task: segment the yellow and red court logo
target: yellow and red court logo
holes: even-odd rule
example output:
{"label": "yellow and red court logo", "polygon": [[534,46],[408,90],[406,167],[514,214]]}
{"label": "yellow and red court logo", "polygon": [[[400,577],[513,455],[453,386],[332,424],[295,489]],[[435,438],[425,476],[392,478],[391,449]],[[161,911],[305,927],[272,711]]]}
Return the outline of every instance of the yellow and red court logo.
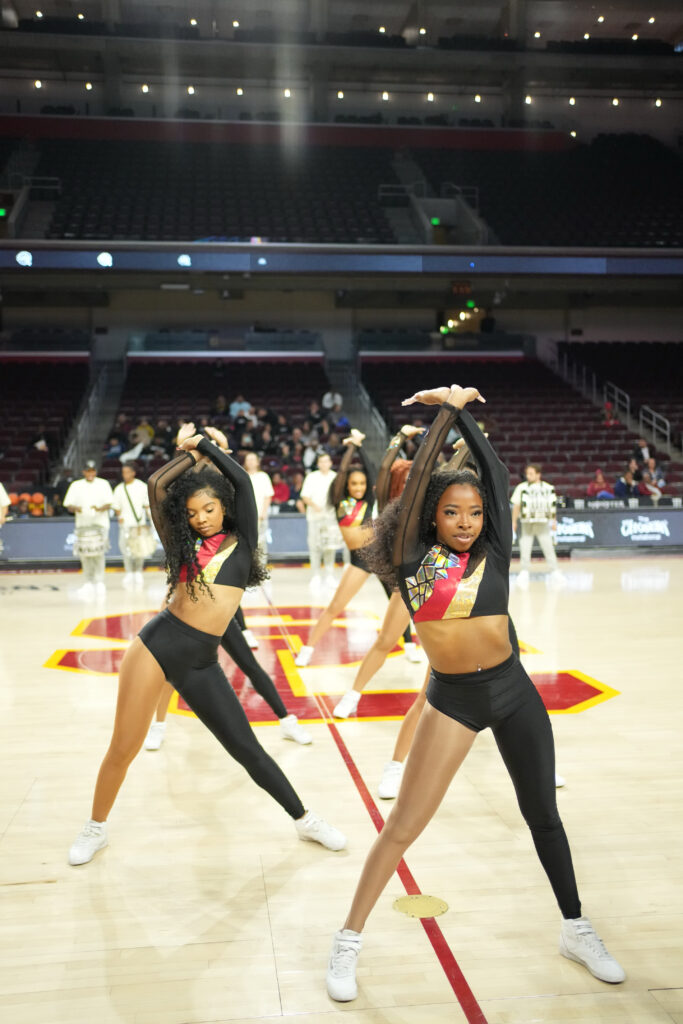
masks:
{"label": "yellow and red court logo", "polygon": [[[334,677],[334,667],[358,665],[376,638],[377,623],[364,613],[348,610],[338,617],[316,649],[309,669],[300,670],[294,663],[295,654],[307,641],[321,609],[309,606],[288,606],[279,608],[265,607],[247,608],[248,625],[259,641],[257,657],[263,668],[269,673],[289,712],[304,720],[321,720],[320,697],[327,698],[326,705],[333,706],[343,688]],[[44,667],[108,676],[117,674],[127,646],[155,611],[102,616],[83,620],[71,635],[109,641],[112,646],[57,650],[46,663]],[[617,695],[618,691],[576,670],[529,673],[550,713],[577,713]],[[415,690],[366,690],[357,711],[356,720],[400,719],[412,704],[424,678],[424,666],[415,665]],[[251,722],[272,722],[272,715],[243,674],[221,648],[218,657]],[[169,710],[191,715],[181,698],[173,699]],[[536,649],[521,643],[522,653],[537,654]],[[393,658],[402,653],[402,640],[389,655]],[[321,668],[325,669],[324,678],[330,682],[320,689]]]}

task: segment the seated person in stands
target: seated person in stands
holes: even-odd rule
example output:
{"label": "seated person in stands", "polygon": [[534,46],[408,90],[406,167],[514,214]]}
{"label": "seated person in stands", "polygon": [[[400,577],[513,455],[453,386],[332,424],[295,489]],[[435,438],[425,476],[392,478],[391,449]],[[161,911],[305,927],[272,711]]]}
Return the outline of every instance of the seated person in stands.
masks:
{"label": "seated person in stands", "polygon": [[619,420],[615,417],[612,402],[606,401],[603,407],[603,426],[610,427],[618,425]]}
{"label": "seated person in stands", "polygon": [[43,424],[41,424],[36,433],[29,441],[27,446],[29,449],[33,449],[46,455],[49,454],[50,439]]}
{"label": "seated person in stands", "polygon": [[646,465],[646,469],[649,474],[651,482],[655,484],[658,488],[663,488],[666,484],[666,479],[654,456],[650,456],[647,460]]}
{"label": "seated person in stands", "polygon": [[123,445],[118,435],[112,434],[107,440],[103,456],[104,459],[118,459],[124,450]]}
{"label": "seated person in stands", "polygon": [[244,396],[240,392],[230,404],[229,409],[229,414],[234,420],[241,414],[250,412],[251,408],[251,403],[245,400]]}
{"label": "seated person in stands", "polygon": [[267,424],[273,431],[278,423],[278,417],[273,411],[264,406],[259,406],[256,410],[255,414],[258,422],[261,427]]}
{"label": "seated person in stands", "polygon": [[12,508],[11,513],[13,518],[30,518],[30,509],[29,502],[25,497],[21,497]]}
{"label": "seated person in stands", "polygon": [[586,494],[588,498],[614,498],[614,494],[606,481],[602,469],[596,469],[594,479],[587,484]]}
{"label": "seated person in stands", "polygon": [[46,516],[56,517],[66,515],[67,513],[62,503],[62,499],[59,491],[55,490],[48,495],[48,501],[46,507]]}
{"label": "seated person in stands", "polygon": [[349,421],[346,415],[343,411],[341,405],[336,405],[332,411],[332,419],[336,430],[341,431],[346,431],[349,427]]}
{"label": "seated person in stands", "polygon": [[170,457],[167,443],[163,435],[159,433],[156,433],[149,448],[149,453],[152,457],[160,459],[163,461],[168,461]]}
{"label": "seated person in stands", "polygon": [[307,414],[307,418],[315,427],[323,418],[324,414],[319,403],[314,400],[310,402]]}
{"label": "seated person in stands", "polygon": [[617,479],[614,488],[614,496],[617,498],[623,498],[638,497],[638,487],[634,480],[631,469],[627,468],[622,476]]}
{"label": "seated person in stands", "polygon": [[255,444],[257,450],[261,456],[272,456],[278,454],[278,445],[273,437],[270,425],[266,423],[263,427],[259,436],[256,437]]}
{"label": "seated person in stands", "polygon": [[290,480],[290,497],[286,505],[286,511],[297,511],[301,513],[305,513],[305,507],[300,495],[304,480],[304,474],[299,470],[295,470],[292,474]]}
{"label": "seated person in stands", "polygon": [[633,457],[631,457],[628,463],[628,468],[631,472],[634,480],[636,483],[640,481],[642,476],[640,467],[638,461]]}
{"label": "seated person in stands", "polygon": [[219,394],[214,401],[211,408],[212,415],[218,417],[226,417],[229,413],[227,399],[223,394]]}
{"label": "seated person in stands", "polygon": [[647,441],[642,437],[637,439],[636,444],[632,452],[632,457],[640,464],[645,464],[654,453],[654,448],[648,445]]}
{"label": "seated person in stands", "polygon": [[300,428],[300,439],[303,444],[307,445],[312,444],[316,444],[318,439],[318,432],[310,420],[306,419],[303,422]]}
{"label": "seated person in stands", "polygon": [[161,439],[167,455],[170,456],[174,454],[175,446],[175,439],[176,435],[171,426],[165,418],[161,418],[157,421],[155,444],[157,439]]}
{"label": "seated person in stands", "polygon": [[271,475],[271,481],[273,488],[272,504],[280,506],[286,503],[290,500],[290,488],[284,479],[282,473],[276,469]]}
{"label": "seated person in stands", "polygon": [[321,403],[323,410],[331,410],[338,406],[341,410],[343,403],[343,399],[340,393],[335,392],[332,388],[323,395]]}
{"label": "seated person in stands", "polygon": [[277,415],[277,421],[274,429],[274,433],[277,438],[288,438],[291,432],[291,426],[283,412]]}
{"label": "seated person in stands", "polygon": [[122,412],[117,415],[113,428],[109,436],[110,437],[115,436],[122,440],[127,438],[133,426],[126,413]]}
{"label": "seated person in stands", "polygon": [[644,469],[641,480],[637,483],[639,496],[648,497],[658,501],[663,492],[653,481],[650,473]]}

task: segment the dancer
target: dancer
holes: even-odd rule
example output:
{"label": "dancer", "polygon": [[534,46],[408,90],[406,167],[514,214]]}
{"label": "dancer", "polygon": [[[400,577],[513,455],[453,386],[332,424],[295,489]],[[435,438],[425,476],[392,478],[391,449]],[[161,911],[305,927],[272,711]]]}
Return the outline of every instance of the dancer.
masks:
{"label": "dancer", "polygon": [[[352,428],[350,435],[343,442],[347,447],[336,475],[329,489],[328,504],[334,507],[343,539],[350,553],[350,563],[344,570],[342,577],[329,605],[321,614],[312,631],[309,644],[302,646],[295,659],[295,664],[300,667],[307,666],[311,660],[314,648],[371,575],[363,560],[362,548],[373,538],[370,520],[372,501],[372,481],[370,469],[362,448],[365,435]],[[333,713],[338,717],[346,717],[354,711],[361,696],[351,689],[342,699]],[[415,660],[415,647],[412,643],[408,618],[404,617],[402,630],[410,647],[408,651],[411,660]],[[362,467],[352,467],[351,463],[356,453],[360,456]],[[391,588],[383,582],[386,595],[391,598]],[[418,434],[420,428],[409,428]],[[395,458],[397,452],[393,450],[391,461]],[[414,435],[406,432],[405,437]]]}
{"label": "dancer", "polygon": [[[490,727],[514,785],[520,807],[562,913],[560,953],[586,966],[596,978],[615,983],[625,980],[623,969],[608,953],[581,909],[568,842],[557,810],[554,781],[554,747],[550,720],[539,694],[511,649],[507,609],[512,536],[507,473],[465,406],[473,400],[485,401],[475,388],[454,385],[416,393],[403,404],[418,402],[441,405],[428,436],[417,453],[400,505],[389,506],[377,524],[377,538],[365,558],[378,571],[393,574],[415,621],[432,669],[427,694],[396,804],[368,855],[344,927],[335,934],[327,974],[327,993],[340,1002],[357,997],[356,966],[364,923],[404,853],[431,819],[480,730]],[[480,478],[468,472],[431,474],[438,454],[452,425],[456,423],[480,468]]]}
{"label": "dancer", "polygon": [[[258,743],[242,707],[217,661],[217,647],[243,596],[245,587],[259,583],[266,574],[255,553],[259,530],[253,491],[247,473],[228,455],[226,438],[216,428],[205,428],[209,439],[198,434],[183,441],[179,455],[152,475],[149,482],[150,509],[166,555],[169,605],[146,624],[125,653],[119,676],[119,691],[113,736],[98,776],[91,816],[68,853],[72,865],[87,863],[107,842],[106,819],[132,760],[140,750],[166,678],[173,684],[188,705],[246,772],[282,806],[294,821],[299,837],[339,851],[347,844],[344,835],[305,807],[280,768]],[[219,472],[204,465],[211,462]]]}
{"label": "dancer", "polygon": [[[238,622],[236,614],[231,621],[221,639],[220,644],[251,683],[253,687],[269,706],[279,720],[282,739],[291,740],[302,745],[312,744],[312,737],[308,731],[302,727],[294,714],[289,713],[272,679],[256,659],[249,647],[245,635]],[[173,688],[170,683],[166,682],[158,701],[154,720],[150,726],[144,745],[146,750],[159,750],[165,737],[167,711]]]}
{"label": "dancer", "polygon": [[[389,598],[389,602],[377,638],[363,659],[350,689],[346,691],[333,710],[334,717],[344,719],[356,713],[363,690],[382,666],[402,635],[404,639],[404,650],[409,661],[418,663],[421,659],[417,646],[412,640],[409,614],[397,589],[389,587],[384,581],[380,580]],[[421,433],[423,428],[405,423],[391,440],[384,455],[377,477],[375,490],[378,513],[382,512],[391,498],[397,497],[402,491],[411,463],[404,459],[396,460],[401,448],[406,439],[414,437]]]}

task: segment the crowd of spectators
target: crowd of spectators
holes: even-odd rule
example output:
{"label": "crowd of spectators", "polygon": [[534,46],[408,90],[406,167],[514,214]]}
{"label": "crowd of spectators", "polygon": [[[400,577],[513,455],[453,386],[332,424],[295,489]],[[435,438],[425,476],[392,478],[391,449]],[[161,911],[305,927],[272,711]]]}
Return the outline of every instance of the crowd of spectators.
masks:
{"label": "crowd of spectators", "polygon": [[614,481],[607,480],[601,467],[595,470],[594,478],[587,485],[586,496],[591,499],[613,499],[648,498],[656,503],[666,492],[666,476],[657,458],[654,446],[648,444],[644,438],[639,438],[623,471]]}
{"label": "crowd of spectators", "polygon": [[303,419],[294,423],[285,414],[262,405],[253,405],[244,394],[238,393],[230,401],[223,393],[216,396],[208,416],[181,416],[174,423],[162,418],[153,423],[145,416],[132,420],[124,412],[118,415],[103,452],[103,465],[121,465],[132,461],[150,469],[173,457],[178,432],[184,422],[194,422],[199,430],[207,426],[218,426],[227,436],[234,455],[242,462],[250,452],[259,457],[261,468],[271,477],[274,493],[270,506],[287,511],[303,511],[299,496],[305,475],[314,468],[320,454],[329,454],[336,465],[345,451],[342,442],[349,428],[349,422],[343,410],[342,395],[330,390],[318,400],[311,401]]}

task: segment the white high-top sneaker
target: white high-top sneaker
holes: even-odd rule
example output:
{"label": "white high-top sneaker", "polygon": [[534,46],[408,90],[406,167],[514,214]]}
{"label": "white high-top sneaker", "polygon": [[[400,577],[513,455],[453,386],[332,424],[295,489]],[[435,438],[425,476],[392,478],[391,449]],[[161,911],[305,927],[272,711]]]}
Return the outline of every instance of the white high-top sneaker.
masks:
{"label": "white high-top sneaker", "polygon": [[358,995],[356,979],[356,967],[358,958],[362,945],[362,935],[349,929],[343,929],[335,933],[327,970],[326,979],[327,990],[330,997],[335,1000],[343,1002],[355,999]]}
{"label": "white high-top sneaker", "polygon": [[573,919],[564,919],[562,923],[559,950],[562,955],[586,967],[592,975],[600,980],[614,984],[623,982],[626,976],[622,967],[609,953],[594,929],[589,919],[584,917]]}

